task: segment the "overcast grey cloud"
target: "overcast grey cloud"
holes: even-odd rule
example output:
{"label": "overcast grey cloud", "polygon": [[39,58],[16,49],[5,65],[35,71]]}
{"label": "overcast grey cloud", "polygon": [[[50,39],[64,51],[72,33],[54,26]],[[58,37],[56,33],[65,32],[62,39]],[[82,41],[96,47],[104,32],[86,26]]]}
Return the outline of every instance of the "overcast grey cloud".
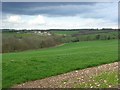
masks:
{"label": "overcast grey cloud", "polygon": [[118,2],[120,0],[5,0],[2,2]]}
{"label": "overcast grey cloud", "polygon": [[[118,13],[118,9],[117,2],[107,3],[103,3],[85,2],[47,2],[9,2],[5,2],[4,1],[2,10],[3,14],[3,19],[4,25],[3,23],[4,28],[9,26],[10,27],[12,28],[13,26],[17,27],[17,26],[21,26],[26,28],[30,23],[28,23],[25,27],[25,25],[23,26],[22,24],[29,22],[36,24],[36,25],[32,27],[36,28],[34,27],[41,28],[61,28],[59,27],[65,28],[73,26],[74,28],[78,28],[82,27],[82,25],[84,26],[84,28],[91,23],[91,26],[89,26],[90,28],[93,27],[117,27]],[[14,26],[13,23],[13,22],[17,22],[17,24],[14,23]],[[33,22],[31,21],[32,19],[33,21]],[[63,22],[64,24],[64,25],[62,24]],[[18,22],[19,20],[19,24]],[[12,26],[11,24],[12,22]],[[85,23],[83,24],[81,23]],[[98,24],[95,24],[96,23]],[[65,26],[66,24],[66,27]]]}
{"label": "overcast grey cloud", "polygon": [[[35,3],[25,2],[18,2],[20,3],[16,2],[12,3],[14,2],[5,2],[4,1],[3,6],[2,10],[3,8],[3,13],[17,14],[28,15],[35,15],[39,14],[54,15],[75,15],[75,14],[83,12],[87,10],[87,7],[90,8],[88,7],[92,5],[96,3],[83,3],[79,2],[75,3],[77,2],[67,3],[63,2],[61,3],[53,2],[55,3],[48,2],[46,3],[42,2],[38,3],[34,2]],[[85,7],[86,5],[86,9]],[[72,10],[72,14],[71,12]],[[85,8],[82,8],[83,7]]]}

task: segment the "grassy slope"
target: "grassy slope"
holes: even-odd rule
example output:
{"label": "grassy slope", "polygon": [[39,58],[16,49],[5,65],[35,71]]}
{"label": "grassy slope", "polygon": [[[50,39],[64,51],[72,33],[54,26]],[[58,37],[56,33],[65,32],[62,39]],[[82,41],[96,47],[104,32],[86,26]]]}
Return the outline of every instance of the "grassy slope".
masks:
{"label": "grassy slope", "polygon": [[2,55],[0,53],[0,90],[2,87]]}
{"label": "grassy slope", "polygon": [[63,46],[46,49],[29,51],[21,52],[17,53],[13,53],[3,54],[3,87],[9,87],[13,85],[31,80],[39,79],[67,72],[77,69],[81,69],[89,67],[112,62],[117,61],[117,46],[118,48],[117,40],[110,40],[106,41],[95,41],[87,42],[71,43],[63,45]]}

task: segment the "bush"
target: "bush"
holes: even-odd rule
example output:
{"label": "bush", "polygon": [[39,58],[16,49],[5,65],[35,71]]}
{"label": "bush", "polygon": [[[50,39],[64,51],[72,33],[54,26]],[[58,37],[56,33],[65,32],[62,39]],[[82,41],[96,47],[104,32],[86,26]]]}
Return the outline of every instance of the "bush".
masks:
{"label": "bush", "polygon": [[59,42],[60,37],[54,36],[56,37],[52,36],[42,36],[38,35],[24,36],[19,36],[13,35],[7,36],[3,34],[2,41],[3,41],[2,44],[2,51],[3,53],[12,52],[22,51],[26,50],[35,49],[45,48],[54,46],[58,44],[60,44],[60,40]]}

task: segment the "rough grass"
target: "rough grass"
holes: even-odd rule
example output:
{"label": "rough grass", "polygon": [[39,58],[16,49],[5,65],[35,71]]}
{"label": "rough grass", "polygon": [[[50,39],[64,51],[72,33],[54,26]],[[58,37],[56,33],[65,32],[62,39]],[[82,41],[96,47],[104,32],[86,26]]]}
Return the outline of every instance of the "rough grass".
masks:
{"label": "rough grass", "polygon": [[86,42],[70,43],[66,44],[62,46],[51,48],[39,50],[33,50],[16,53],[11,53],[3,54],[3,66],[3,88],[10,87],[16,84],[22,83],[28,81],[45,78],[46,77],[48,77],[71,71],[78,69],[82,69],[85,68],[99,65],[113,62],[118,61],[118,44],[117,40],[108,40],[104,41],[90,41]]}
{"label": "rough grass", "polygon": [[116,87],[117,89],[118,85],[118,73],[115,71],[111,72],[105,72],[100,74],[100,75],[92,77],[93,78],[89,79],[91,80],[85,83],[82,83],[78,85],[75,86],[78,88],[111,88]]}
{"label": "rough grass", "polygon": [[0,53],[0,90],[2,87],[2,55]]}

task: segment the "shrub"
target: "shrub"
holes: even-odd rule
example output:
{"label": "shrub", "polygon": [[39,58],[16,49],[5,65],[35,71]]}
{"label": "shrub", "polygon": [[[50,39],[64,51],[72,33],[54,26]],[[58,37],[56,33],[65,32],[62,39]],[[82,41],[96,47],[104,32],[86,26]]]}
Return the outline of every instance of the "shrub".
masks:
{"label": "shrub", "polygon": [[32,34],[31,36],[24,36],[20,35],[22,36],[17,36],[13,34],[9,36],[7,36],[3,34],[2,41],[3,41],[2,44],[2,51],[3,53],[12,52],[27,50],[32,49],[37,49],[49,47],[55,46],[56,45],[61,43],[59,41],[61,37],[54,36],[56,37],[52,36],[44,36],[36,35]]}

